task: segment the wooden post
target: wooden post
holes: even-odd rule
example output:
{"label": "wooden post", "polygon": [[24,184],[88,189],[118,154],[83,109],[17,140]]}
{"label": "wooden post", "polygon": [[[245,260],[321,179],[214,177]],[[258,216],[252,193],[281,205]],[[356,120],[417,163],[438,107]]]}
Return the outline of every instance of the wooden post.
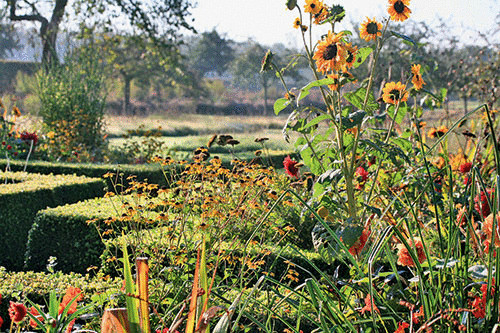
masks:
{"label": "wooden post", "polygon": [[130,331],[126,308],[115,308],[111,309],[106,309],[102,318],[101,325],[101,333],[129,333]]}

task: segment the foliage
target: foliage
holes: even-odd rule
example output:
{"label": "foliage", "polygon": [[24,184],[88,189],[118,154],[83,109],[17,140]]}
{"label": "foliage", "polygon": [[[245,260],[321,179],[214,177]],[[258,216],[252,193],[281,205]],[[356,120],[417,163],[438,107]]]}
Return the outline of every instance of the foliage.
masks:
{"label": "foliage", "polygon": [[99,54],[91,47],[83,47],[74,53],[66,57],[64,64],[53,66],[46,70],[39,71],[37,75],[38,88],[37,92],[41,105],[39,113],[42,118],[50,139],[49,146],[46,151],[49,158],[54,159],[69,159],[72,155],[87,154],[90,159],[98,153],[103,144],[103,120],[106,95],[104,83],[105,72],[100,61]]}
{"label": "foliage", "polygon": [[32,225],[35,215],[38,211],[47,207],[54,207],[62,204],[76,202],[83,199],[99,196],[103,194],[103,183],[101,179],[63,175],[42,175],[22,173],[7,173],[1,172],[0,181],[5,184],[0,185],[0,228],[4,236],[0,241],[4,253],[0,259],[0,264],[9,269],[18,270],[23,267],[28,232]]}

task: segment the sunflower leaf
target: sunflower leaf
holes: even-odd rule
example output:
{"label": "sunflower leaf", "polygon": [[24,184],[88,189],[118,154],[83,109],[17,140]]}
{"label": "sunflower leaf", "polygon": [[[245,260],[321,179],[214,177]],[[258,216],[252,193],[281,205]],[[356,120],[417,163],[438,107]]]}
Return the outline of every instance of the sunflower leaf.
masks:
{"label": "sunflower leaf", "polygon": [[331,78],[327,78],[318,80],[311,82],[302,88],[298,97],[298,101],[302,100],[304,98],[309,94],[309,90],[314,87],[319,87],[319,86],[335,84],[335,79]]}
{"label": "sunflower leaf", "polygon": [[420,45],[416,42],[411,38],[405,35],[398,33],[394,31],[391,31],[391,34],[396,37],[402,39],[405,44],[412,46],[418,47]]}
{"label": "sunflower leaf", "polygon": [[401,124],[408,110],[407,105],[404,101],[402,104],[401,102],[397,111],[397,115],[396,113],[395,115],[396,109],[394,105],[390,105],[387,110],[388,115],[393,119],[394,119],[397,124]]}
{"label": "sunflower leaf", "polygon": [[292,102],[288,99],[284,98],[281,98],[276,100],[273,107],[274,109],[275,114],[277,115],[291,103]]}
{"label": "sunflower leaf", "polygon": [[353,63],[353,68],[356,68],[363,64],[367,58],[373,51],[374,50],[370,47],[364,47],[360,49],[359,49],[357,53],[357,58],[354,64]]}

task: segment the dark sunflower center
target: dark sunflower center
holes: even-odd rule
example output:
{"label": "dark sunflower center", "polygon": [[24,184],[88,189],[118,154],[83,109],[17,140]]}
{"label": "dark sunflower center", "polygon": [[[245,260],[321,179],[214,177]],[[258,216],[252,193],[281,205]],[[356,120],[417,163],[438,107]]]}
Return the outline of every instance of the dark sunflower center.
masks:
{"label": "dark sunflower center", "polygon": [[417,81],[420,81],[420,75],[418,74],[415,75]]}
{"label": "dark sunflower center", "polygon": [[313,9],[317,6],[313,3],[311,5],[310,3],[310,8]]}
{"label": "dark sunflower center", "polygon": [[370,34],[377,34],[378,30],[378,27],[376,23],[372,22],[371,22],[367,24],[366,29],[367,33]]}
{"label": "dark sunflower center", "polygon": [[354,54],[352,52],[348,51],[348,56],[346,60],[347,63],[351,63],[354,59]]}
{"label": "dark sunflower center", "polygon": [[405,8],[405,6],[402,1],[397,1],[394,5],[394,10],[399,14],[403,13]]}
{"label": "dark sunflower center", "polygon": [[337,53],[337,45],[335,44],[332,44],[328,45],[323,53],[323,59],[326,60],[330,60],[336,57]]}
{"label": "dark sunflower center", "polygon": [[390,94],[390,96],[394,101],[399,100],[400,96],[400,91],[396,89],[392,89],[394,90],[391,90],[389,96]]}

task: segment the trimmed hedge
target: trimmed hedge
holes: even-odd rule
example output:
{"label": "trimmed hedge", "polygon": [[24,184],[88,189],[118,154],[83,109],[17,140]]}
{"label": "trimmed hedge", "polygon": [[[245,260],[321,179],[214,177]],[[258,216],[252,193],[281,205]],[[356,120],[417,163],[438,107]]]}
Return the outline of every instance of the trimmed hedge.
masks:
{"label": "trimmed hedge", "polygon": [[[159,184],[160,186],[167,185],[167,181],[160,165],[156,164],[127,165],[107,164],[77,163],[46,162],[45,161],[29,161],[26,171],[34,173],[47,174],[74,174],[82,176],[101,178],[105,174],[109,172],[116,173],[118,170],[123,176],[118,179],[114,179],[106,178],[108,189],[113,190],[112,182],[117,183],[127,183],[127,177],[134,175],[141,181],[147,179],[149,183]],[[16,160],[10,160],[10,167],[12,171],[22,171],[24,167],[24,161]],[[4,159],[0,161],[0,170],[4,170],[8,162]]]}
{"label": "trimmed hedge", "polygon": [[[0,240],[0,264],[10,270],[19,270],[23,268],[28,232],[32,226],[34,217],[39,210],[64,204],[77,202],[82,200],[103,195],[105,186],[102,179],[75,176],[71,175],[46,175],[23,173],[8,173],[0,172],[0,229],[2,236]],[[8,183],[4,184],[7,177]]]}
{"label": "trimmed hedge", "polygon": [[0,267],[0,294],[2,297],[0,304],[0,317],[4,320],[3,329],[8,328],[10,324],[8,312],[9,301],[24,302],[28,299],[39,305],[44,305],[49,299],[50,291],[55,290],[60,295],[64,294],[68,287],[73,286],[81,289],[84,297],[84,303],[98,298],[102,301],[119,292],[122,284],[122,279],[107,279],[100,277],[92,277],[75,273],[65,274],[58,272],[53,274],[45,273],[23,272],[8,272],[4,267]]}
{"label": "trimmed hedge", "polygon": [[51,256],[57,258],[57,270],[64,272],[73,272],[82,273],[86,272],[88,267],[98,264],[101,255],[104,249],[103,243],[94,225],[90,225],[86,222],[91,219],[102,221],[110,217],[120,216],[122,212],[120,197],[115,196],[107,198],[97,198],[53,208],[49,208],[39,211],[29,232],[25,258],[25,269],[39,271],[43,270],[47,261]]}

